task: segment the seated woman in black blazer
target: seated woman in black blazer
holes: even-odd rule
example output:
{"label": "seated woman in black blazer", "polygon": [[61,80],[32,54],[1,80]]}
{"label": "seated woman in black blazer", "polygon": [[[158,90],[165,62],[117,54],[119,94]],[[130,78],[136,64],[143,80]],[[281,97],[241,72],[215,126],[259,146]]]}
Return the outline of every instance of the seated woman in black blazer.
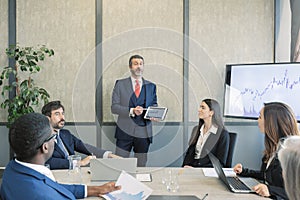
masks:
{"label": "seated woman in black blazer", "polygon": [[277,154],[277,147],[279,142],[281,138],[284,138],[290,135],[299,135],[299,129],[298,131],[297,121],[293,112],[289,106],[285,104],[276,102],[266,103],[264,107],[261,109],[259,118],[258,119],[258,126],[261,132],[265,134],[265,146],[264,155],[262,159],[262,164],[260,170],[252,170],[245,168],[243,168],[242,164],[237,164],[234,168],[234,170],[238,175],[252,177],[262,181],[262,183],[257,185],[253,188],[256,192],[258,194],[265,197],[269,197],[273,199],[288,199],[284,187],[284,183],[282,175],[282,170]]}
{"label": "seated woman in black blazer", "polygon": [[199,125],[194,127],[191,136],[188,149],[185,156],[182,166],[185,167],[213,167],[209,159],[208,154],[210,152],[216,156],[219,160],[223,166],[225,166],[228,154],[229,144],[230,140],[228,132],[224,126],[223,120],[219,103],[213,99],[204,99],[201,103],[198,111],[199,121]]}

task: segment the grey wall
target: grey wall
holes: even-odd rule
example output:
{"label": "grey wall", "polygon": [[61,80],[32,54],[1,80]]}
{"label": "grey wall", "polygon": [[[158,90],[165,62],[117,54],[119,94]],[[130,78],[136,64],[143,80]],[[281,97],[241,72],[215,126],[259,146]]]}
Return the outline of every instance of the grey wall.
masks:
{"label": "grey wall", "polygon": [[[55,50],[55,56],[45,62],[45,68],[35,79],[37,83],[48,90],[52,100],[60,99],[65,104],[67,121],[80,123],[76,126],[68,126],[86,142],[114,150],[114,126],[108,125],[114,123],[114,116],[110,113],[111,92],[115,80],[129,75],[127,63],[130,54],[139,53],[145,56],[145,77],[154,81],[157,85],[159,104],[168,107],[170,111],[167,119],[168,125],[160,124],[154,127],[156,135],[150,150],[149,161],[149,166],[164,166],[168,165],[179,166],[182,160],[181,155],[185,148],[193,124],[197,119],[197,110],[201,99],[208,97],[216,98],[219,102],[223,103],[223,87],[225,63],[273,62],[274,49],[274,0],[212,0],[208,1],[186,0],[179,1],[167,0],[149,0],[145,1],[127,0],[46,0],[42,1],[32,0],[25,1],[16,1],[16,28],[17,42],[21,45],[28,45],[45,44]],[[250,166],[257,167],[261,156],[262,139],[255,125],[238,121],[229,124],[228,129],[239,133],[237,147],[234,160],[241,160]],[[2,166],[8,162],[8,155],[7,130],[4,125],[0,127],[0,159]],[[2,20],[0,32],[2,36],[0,40],[1,52],[6,48],[9,36],[7,32],[8,20]],[[1,19],[7,19],[8,14],[7,10],[8,0],[0,0]],[[100,123],[107,122],[100,128],[90,124],[96,123],[96,109],[101,109]],[[95,56],[96,40],[101,42],[102,50],[100,55]],[[0,66],[7,65],[7,60],[0,53]],[[0,111],[0,122],[5,122],[7,113]],[[96,68],[100,72],[95,76]],[[101,96],[101,102],[95,100]],[[190,53],[184,55],[184,51]],[[185,66],[184,61],[188,62]]]}
{"label": "grey wall", "polygon": [[1,137],[0,142],[0,166],[4,166],[8,163],[9,159],[9,152],[8,135],[8,129],[4,126],[0,126],[0,139]]}

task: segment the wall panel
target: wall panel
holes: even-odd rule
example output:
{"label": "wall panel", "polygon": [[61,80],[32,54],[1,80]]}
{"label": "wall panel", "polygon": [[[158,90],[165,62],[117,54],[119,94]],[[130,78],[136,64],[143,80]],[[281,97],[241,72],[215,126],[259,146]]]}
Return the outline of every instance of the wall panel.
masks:
{"label": "wall panel", "polygon": [[49,59],[44,63],[45,67],[35,78],[37,83],[49,91],[52,100],[60,99],[65,106],[68,121],[95,122],[95,60],[93,56],[95,43],[95,0],[67,0],[63,1],[59,0],[47,0],[43,1],[29,0],[24,1],[17,0],[17,42],[21,45],[33,45],[44,44],[55,50],[55,56]]}
{"label": "wall panel", "polygon": [[119,0],[104,0],[103,3],[103,90],[103,118],[104,122],[108,122],[115,121],[110,111],[112,90],[116,79],[118,79],[130,76],[128,65],[128,60],[131,55],[136,54],[141,54],[145,60],[145,70],[144,77],[156,83],[157,85],[158,105],[169,107],[169,111],[166,121],[182,121],[183,112],[182,108],[183,88],[182,84],[183,80],[182,58],[183,40],[182,32],[183,30],[183,5],[182,1],[165,0],[150,0],[146,1],[130,0],[123,0],[121,4]]}
{"label": "wall panel", "polygon": [[[1,21],[0,26],[0,64],[0,69],[4,69],[2,67],[6,66],[8,65],[8,61],[6,56],[5,54],[5,50],[8,46],[8,1],[6,0],[0,0],[0,17]],[[6,120],[7,114],[7,112],[4,112],[1,108],[0,117],[0,122],[4,122],[8,120]],[[1,103],[4,99],[1,94],[0,96],[0,101]]]}
{"label": "wall panel", "polygon": [[190,0],[190,19],[189,23],[190,29],[190,55],[189,59],[190,63],[190,78],[189,80],[190,84],[189,97],[190,101],[189,110],[189,118],[193,121],[197,120],[197,116],[195,112],[199,106],[200,101],[204,98],[208,97],[217,99],[222,105],[223,101],[224,75],[226,63],[250,63],[273,62],[274,52],[274,0],[254,0],[250,1],[244,0],[212,0],[208,1]]}

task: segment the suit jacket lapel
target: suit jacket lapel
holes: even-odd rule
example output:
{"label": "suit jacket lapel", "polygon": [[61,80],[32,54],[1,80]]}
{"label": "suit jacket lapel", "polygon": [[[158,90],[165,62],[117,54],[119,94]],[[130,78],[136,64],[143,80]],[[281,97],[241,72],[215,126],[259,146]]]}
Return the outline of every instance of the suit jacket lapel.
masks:
{"label": "suit jacket lapel", "polygon": [[56,142],[55,144],[55,150],[64,157],[65,155],[63,151],[61,149],[57,144]]}
{"label": "suit jacket lapel", "polygon": [[[70,140],[66,136],[64,133],[64,131],[62,128],[60,131],[60,138],[62,139],[64,146],[68,152],[69,156],[71,154],[73,154],[70,144]],[[64,156],[65,155],[64,152],[61,151],[61,154],[62,152]]]}
{"label": "suit jacket lapel", "polygon": [[148,107],[149,103],[149,98],[146,97],[148,97],[148,93],[147,93],[149,86],[148,81],[147,83],[147,79],[146,81],[143,77],[142,79],[143,81],[143,85],[145,93],[145,103],[146,109]]}
{"label": "suit jacket lapel", "polygon": [[211,133],[207,139],[207,140],[204,145],[201,153],[201,157],[205,157],[209,151],[210,153],[211,151],[214,147],[216,143],[217,143],[220,136],[220,130],[221,130],[219,127],[216,134],[212,133]]}
{"label": "suit jacket lapel", "polygon": [[126,93],[130,95],[129,96],[130,98],[133,93],[134,93],[131,80],[131,77],[128,78],[124,80],[126,80],[124,84],[125,84]]}

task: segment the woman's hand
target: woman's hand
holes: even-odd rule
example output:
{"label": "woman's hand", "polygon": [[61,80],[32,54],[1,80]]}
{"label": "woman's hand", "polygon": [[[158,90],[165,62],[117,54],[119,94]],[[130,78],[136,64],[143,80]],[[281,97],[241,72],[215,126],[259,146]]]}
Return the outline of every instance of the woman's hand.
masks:
{"label": "woman's hand", "polygon": [[242,164],[239,163],[235,165],[233,169],[233,171],[237,174],[243,173],[242,172]]}
{"label": "woman's hand", "polygon": [[253,189],[255,192],[261,196],[265,197],[269,197],[270,195],[267,185],[263,184],[259,184],[255,186],[254,185]]}
{"label": "woman's hand", "polygon": [[184,165],[184,168],[193,168],[193,167],[188,165]]}

